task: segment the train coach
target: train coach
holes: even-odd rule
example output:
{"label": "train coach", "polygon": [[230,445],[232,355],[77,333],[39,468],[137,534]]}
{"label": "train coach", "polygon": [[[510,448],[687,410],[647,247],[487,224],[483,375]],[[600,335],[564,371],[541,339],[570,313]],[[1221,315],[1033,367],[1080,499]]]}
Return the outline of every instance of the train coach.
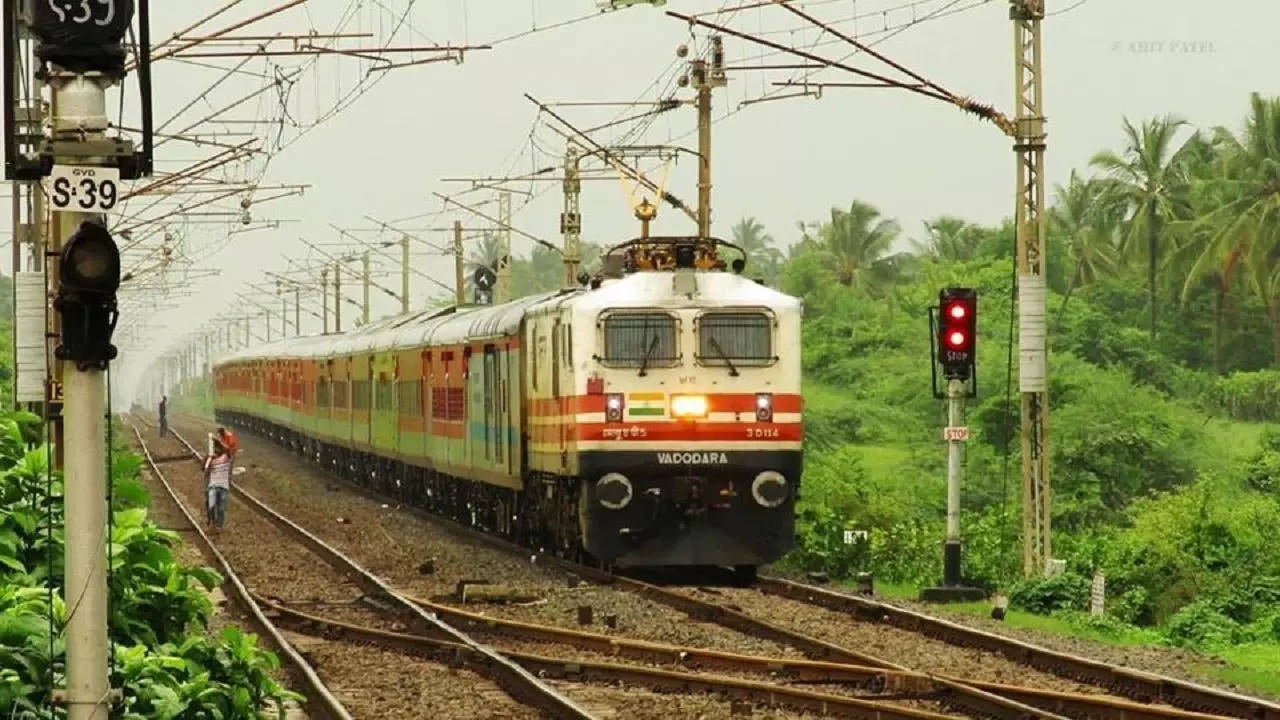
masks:
{"label": "train coach", "polygon": [[539,547],[616,566],[728,565],[747,575],[784,554],[794,544],[794,507],[803,470],[799,300],[731,271],[683,239],[648,240],[614,248],[626,270],[574,289],[528,297],[500,305],[452,308],[393,317],[344,334],[296,338],[249,348],[215,363],[215,408],[219,420],[260,432],[356,482],[460,521]]}

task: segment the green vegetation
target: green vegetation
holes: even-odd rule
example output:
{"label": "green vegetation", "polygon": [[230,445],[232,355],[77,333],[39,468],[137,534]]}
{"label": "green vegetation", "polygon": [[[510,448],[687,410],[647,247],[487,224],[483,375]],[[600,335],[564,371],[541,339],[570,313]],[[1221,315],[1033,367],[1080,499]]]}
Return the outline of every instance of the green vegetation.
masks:
{"label": "green vegetation", "polygon": [[[213,607],[206,593],[222,580],[209,568],[184,566],[175,559],[176,533],[159,529],[147,518],[148,495],[137,479],[142,459],[117,446],[112,471],[110,631],[113,648],[113,686],[124,689],[124,703],[113,711],[112,718],[250,718],[283,717],[283,703],[297,696],[282,689],[269,674],[279,665],[275,656],[258,647],[255,637],[228,626],[215,638],[205,633]],[[46,447],[32,447],[40,435],[40,419],[20,413],[0,415],[0,717],[29,719],[65,718],[65,710],[50,706],[50,689],[65,684],[65,626],[69,611],[63,592],[63,534],[62,481],[59,473],[49,473]]]}
{"label": "green vegetation", "polygon": [[[871,569],[880,584],[913,589],[940,580],[944,511],[943,407],[930,394],[929,343],[925,313],[945,285],[971,286],[980,290],[979,397],[969,408],[964,517],[966,574],[972,583],[1010,595],[1010,624],[1064,631],[1116,643],[1164,643],[1216,654],[1232,664],[1205,671],[1266,690],[1280,664],[1280,558],[1268,536],[1280,525],[1280,430],[1266,424],[1280,422],[1280,223],[1280,101],[1254,97],[1243,132],[1194,130],[1169,117],[1124,127],[1125,146],[1092,159],[1097,177],[1076,173],[1056,191],[1048,229],[1055,555],[1067,561],[1066,576],[1021,581],[1018,414],[1016,354],[1011,353],[1014,233],[1010,221],[990,228],[947,216],[927,222],[911,253],[891,254],[904,238],[898,225],[861,200],[831,212],[829,221],[800,224],[800,235],[776,270],[781,288],[805,299],[804,349],[807,457],[801,504],[799,546],[786,563],[840,577]],[[1104,571],[1109,589],[1106,618],[1087,616],[1089,577]],[[734,232],[767,238],[766,231],[747,219]],[[866,530],[867,541],[844,545],[844,529]]]}

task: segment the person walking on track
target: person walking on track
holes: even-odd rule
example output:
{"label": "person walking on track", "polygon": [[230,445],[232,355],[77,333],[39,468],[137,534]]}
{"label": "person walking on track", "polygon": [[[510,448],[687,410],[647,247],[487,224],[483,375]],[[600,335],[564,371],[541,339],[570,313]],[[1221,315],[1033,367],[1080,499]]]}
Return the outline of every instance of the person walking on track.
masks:
{"label": "person walking on track", "polygon": [[220,440],[214,439],[213,452],[206,458],[204,466],[206,494],[207,524],[216,531],[221,530],[225,524],[231,477],[232,458],[227,449]]}
{"label": "person walking on track", "polygon": [[162,438],[167,435],[168,426],[167,421],[167,395],[161,397],[159,404],[158,412],[159,420],[159,433]]}

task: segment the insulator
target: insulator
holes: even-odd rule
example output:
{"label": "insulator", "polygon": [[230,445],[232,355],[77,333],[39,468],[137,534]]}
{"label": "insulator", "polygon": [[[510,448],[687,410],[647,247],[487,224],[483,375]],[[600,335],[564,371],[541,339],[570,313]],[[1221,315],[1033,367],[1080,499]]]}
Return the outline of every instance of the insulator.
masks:
{"label": "insulator", "polygon": [[676,52],[676,56],[679,58],[683,58],[687,57],[688,53],[688,48],[686,44],[682,44],[677,47]]}
{"label": "insulator", "polygon": [[252,204],[251,198],[246,197],[241,199],[240,204],[241,208],[247,210]]}
{"label": "insulator", "polygon": [[240,220],[241,224],[247,226],[252,223],[252,218],[250,213],[246,212],[241,216]]}

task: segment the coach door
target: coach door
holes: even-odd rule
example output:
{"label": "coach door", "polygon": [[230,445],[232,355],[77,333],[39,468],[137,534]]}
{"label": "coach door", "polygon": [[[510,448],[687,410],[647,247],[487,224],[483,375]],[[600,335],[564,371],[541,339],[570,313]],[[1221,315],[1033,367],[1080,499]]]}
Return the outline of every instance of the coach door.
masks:
{"label": "coach door", "polygon": [[485,345],[483,357],[484,389],[484,429],[485,455],[487,463],[490,467],[502,464],[502,437],[499,408],[499,393],[500,381],[498,375],[499,369],[495,349],[492,345]]}

